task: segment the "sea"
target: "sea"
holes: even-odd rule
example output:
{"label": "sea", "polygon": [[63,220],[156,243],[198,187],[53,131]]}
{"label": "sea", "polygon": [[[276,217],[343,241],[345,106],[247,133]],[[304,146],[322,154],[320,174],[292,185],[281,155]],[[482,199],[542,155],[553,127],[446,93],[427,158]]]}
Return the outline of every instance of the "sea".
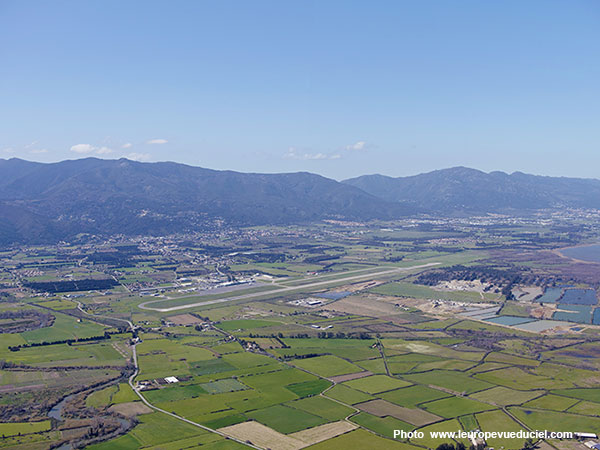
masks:
{"label": "sea", "polygon": [[586,261],[595,262],[600,262],[600,244],[593,244],[590,245],[575,247],[561,249],[560,252],[565,256]]}

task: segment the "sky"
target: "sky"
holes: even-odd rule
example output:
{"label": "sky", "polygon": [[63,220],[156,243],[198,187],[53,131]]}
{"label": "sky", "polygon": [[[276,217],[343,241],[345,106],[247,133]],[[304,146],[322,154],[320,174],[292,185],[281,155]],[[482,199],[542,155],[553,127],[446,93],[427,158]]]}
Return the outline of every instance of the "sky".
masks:
{"label": "sky", "polygon": [[597,0],[395,1],[245,1],[40,1],[0,0],[0,157],[50,162],[86,157],[127,158],[143,161],[174,161],[202,167],[253,172],[285,172],[308,171],[339,179],[374,173],[403,176],[454,166],[466,166],[484,170],[521,171],[534,174],[600,178],[600,4]]}

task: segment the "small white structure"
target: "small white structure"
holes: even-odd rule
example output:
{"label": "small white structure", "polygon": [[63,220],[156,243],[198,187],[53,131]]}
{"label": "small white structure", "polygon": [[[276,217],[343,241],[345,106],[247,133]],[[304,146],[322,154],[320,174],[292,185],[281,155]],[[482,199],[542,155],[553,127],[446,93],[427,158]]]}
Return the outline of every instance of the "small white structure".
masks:
{"label": "small white structure", "polygon": [[594,433],[580,432],[574,432],[574,436],[578,439],[596,439],[597,437],[598,436]]}
{"label": "small white structure", "polygon": [[178,383],[179,381],[176,377],[172,376],[169,376],[164,378],[166,382],[170,384],[174,383]]}

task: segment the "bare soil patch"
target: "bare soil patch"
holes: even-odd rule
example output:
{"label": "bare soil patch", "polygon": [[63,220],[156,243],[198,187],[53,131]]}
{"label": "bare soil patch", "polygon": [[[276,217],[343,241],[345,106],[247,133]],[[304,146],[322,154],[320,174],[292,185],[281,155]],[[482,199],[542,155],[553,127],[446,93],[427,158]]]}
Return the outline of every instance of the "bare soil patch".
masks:
{"label": "bare soil patch", "polygon": [[173,316],[167,317],[167,319],[177,325],[183,325],[181,326],[192,325],[202,323],[202,320],[190,314],[181,314]]}
{"label": "bare soil patch", "polygon": [[243,441],[248,441],[260,447],[275,450],[298,450],[306,446],[306,443],[292,437],[285,435],[255,421],[249,421],[222,428],[218,430],[227,435],[234,437]]}
{"label": "bare soil patch", "polygon": [[380,417],[391,416],[403,421],[419,427],[441,420],[443,420],[440,417],[423,410],[416,408],[408,408],[399,406],[383,400],[378,399],[354,405],[354,406],[361,410]]}
{"label": "bare soil patch", "polygon": [[290,434],[289,437],[302,441],[307,445],[312,445],[335,437],[353,430],[357,428],[357,426],[348,422],[343,421],[339,421],[318,426]]}
{"label": "bare soil patch", "polygon": [[362,294],[360,295],[347,297],[329,304],[324,307],[324,309],[350,314],[364,315],[369,317],[382,318],[393,320],[395,315],[401,315],[404,311],[395,305],[402,303],[395,297],[390,297],[372,294]]}
{"label": "bare soil patch", "polygon": [[138,415],[152,413],[153,410],[141,402],[135,401],[137,402],[130,402],[118,404],[114,405],[109,408],[109,411],[118,413],[128,417],[133,417]]}

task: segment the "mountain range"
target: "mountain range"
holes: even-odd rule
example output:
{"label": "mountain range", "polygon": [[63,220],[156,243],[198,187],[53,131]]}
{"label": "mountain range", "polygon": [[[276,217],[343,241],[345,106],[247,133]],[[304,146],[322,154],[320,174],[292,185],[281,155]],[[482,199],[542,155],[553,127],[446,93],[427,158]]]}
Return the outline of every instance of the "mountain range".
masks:
{"label": "mountain range", "polygon": [[379,175],[368,175],[340,182],[307,172],[276,174],[245,173],[213,170],[170,162],[144,163],[125,159],[111,160],[89,158],[45,164],[13,158],[8,160],[0,159],[0,244],[51,242],[71,238],[81,233],[108,235],[164,234],[205,229],[220,222],[236,226],[303,223],[332,219],[361,220],[381,219],[385,220],[422,214],[461,215],[505,212],[524,213],[539,209],[572,207],[600,209],[600,180],[535,176],[521,173],[485,172],[462,167],[440,170],[415,176],[395,178]]}

